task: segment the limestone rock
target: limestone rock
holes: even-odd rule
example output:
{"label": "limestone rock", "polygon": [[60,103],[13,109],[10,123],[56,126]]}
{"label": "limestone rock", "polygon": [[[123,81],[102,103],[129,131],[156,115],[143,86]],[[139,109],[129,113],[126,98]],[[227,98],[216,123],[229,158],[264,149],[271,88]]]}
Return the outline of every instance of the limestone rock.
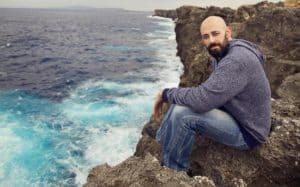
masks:
{"label": "limestone rock", "polygon": [[159,162],[156,158],[149,154],[147,154],[144,158],[132,156],[120,164],[114,167],[110,167],[110,166],[106,164],[98,166],[95,168],[93,168],[88,177],[88,183],[83,186],[88,187],[94,187],[98,186],[113,187],[155,187],[159,186],[166,187],[215,187],[214,182],[206,177],[198,176],[193,178],[189,177],[183,172],[177,172],[168,168],[160,166]]}

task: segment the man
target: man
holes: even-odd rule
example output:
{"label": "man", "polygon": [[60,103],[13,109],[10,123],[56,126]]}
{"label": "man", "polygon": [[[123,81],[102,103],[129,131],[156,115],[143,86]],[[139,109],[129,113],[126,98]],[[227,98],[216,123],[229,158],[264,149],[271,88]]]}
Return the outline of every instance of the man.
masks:
{"label": "man", "polygon": [[167,102],[172,104],[166,114],[156,135],[156,140],[162,145],[162,154],[161,163],[170,168],[180,171],[187,171],[190,166],[190,158],[192,147],[196,133],[205,136],[223,144],[242,150],[248,150],[264,142],[269,133],[271,124],[271,95],[269,83],[263,69],[262,64],[264,60],[262,53],[257,49],[255,45],[247,41],[243,40],[232,39],[230,29],[221,17],[214,16],[210,16],[203,21],[200,28],[203,43],[212,57],[213,72],[207,80],[197,87],[164,89],[156,98],[154,109],[155,118],[159,116],[163,103]]}

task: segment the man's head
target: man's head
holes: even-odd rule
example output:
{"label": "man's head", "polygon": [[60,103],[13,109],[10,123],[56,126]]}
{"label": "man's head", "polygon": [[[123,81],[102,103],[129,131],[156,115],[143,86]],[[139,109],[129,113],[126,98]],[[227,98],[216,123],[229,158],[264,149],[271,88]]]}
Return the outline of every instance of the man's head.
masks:
{"label": "man's head", "polygon": [[232,40],[231,36],[231,32],[230,28],[226,25],[225,21],[220,17],[216,16],[210,16],[205,19],[202,23],[200,28],[200,32],[202,37],[202,42],[208,50],[208,51],[213,57],[217,58],[223,56],[224,54],[227,50],[229,43],[230,40]]}

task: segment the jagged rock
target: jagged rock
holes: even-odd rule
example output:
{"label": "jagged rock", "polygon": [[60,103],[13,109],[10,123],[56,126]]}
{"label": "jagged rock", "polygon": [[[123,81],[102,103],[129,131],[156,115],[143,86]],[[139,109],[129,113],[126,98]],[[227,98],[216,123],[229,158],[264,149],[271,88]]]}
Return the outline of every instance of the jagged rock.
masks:
{"label": "jagged rock", "polygon": [[262,10],[267,8],[269,9],[273,9],[279,7],[283,7],[284,5],[285,4],[281,2],[277,3],[272,3],[267,1],[263,1],[254,5],[246,5],[239,7],[237,11],[236,12],[236,17],[239,22],[246,21],[250,18],[252,18],[256,16]]}
{"label": "jagged rock", "polygon": [[[206,9],[195,7],[182,7],[177,10],[178,20],[176,24],[176,38],[178,45],[178,53],[184,65],[184,73],[181,77],[180,86],[195,86],[206,80],[210,72],[209,56],[204,48],[199,43],[200,40],[199,29],[200,24],[205,17],[209,15],[221,15],[232,28],[234,32],[234,37],[241,38],[252,41],[257,44],[266,55],[267,61],[264,68],[270,81],[272,92],[272,97],[277,99],[273,101],[272,128],[273,130],[266,144],[259,146],[253,150],[249,151],[241,151],[235,150],[202,137],[198,137],[193,148],[192,159],[191,165],[194,173],[206,176],[214,180],[216,186],[233,186],[237,185],[260,186],[300,186],[300,140],[299,136],[300,126],[300,100],[299,96],[300,48],[299,41],[300,35],[300,10],[283,8],[282,3],[275,4],[273,3],[262,2],[252,6],[242,6],[236,11],[229,9],[223,9],[215,7],[210,7]],[[154,139],[155,131],[159,126],[160,121],[154,121],[152,118],[149,123],[145,125],[143,132],[143,136],[137,147],[135,155],[143,156],[147,151],[156,156],[160,154],[159,146]],[[249,15],[247,19],[243,16],[247,13]]]}
{"label": "jagged rock", "polygon": [[[299,96],[300,52],[300,9],[294,8],[285,8],[282,3],[273,3],[264,2],[254,5],[241,6],[237,11],[227,8],[210,7],[206,8],[184,6],[177,9],[176,34],[178,54],[184,66],[184,72],[181,77],[180,86],[195,86],[206,80],[210,73],[210,59],[204,47],[199,43],[201,39],[199,32],[200,23],[207,15],[221,15],[233,29],[234,37],[249,40],[257,44],[265,54],[267,60],[264,66],[267,75],[270,81],[273,99],[272,104],[272,131],[266,143],[248,151],[239,151],[212,141],[204,137],[198,136],[192,152],[191,165],[193,173],[213,180],[216,186],[276,186],[300,186],[300,100]],[[160,147],[154,138],[163,116],[158,120],[151,119],[144,127],[141,138],[136,149],[135,155],[116,167],[102,166],[92,170],[88,180],[88,185],[99,185],[100,178],[105,178],[108,185],[114,184],[138,186],[143,184],[151,186],[163,185],[168,186],[177,176],[177,172],[169,173],[172,180],[163,181],[155,177],[163,171],[157,163],[153,163],[147,154],[154,155],[158,160],[160,156]],[[132,173],[132,178],[121,179],[120,173]],[[142,173],[141,182],[135,177]],[[182,173],[178,180],[183,180],[185,174]],[[176,184],[181,184],[177,180]]]}
{"label": "jagged rock", "polygon": [[206,177],[198,176],[192,178],[187,176],[184,172],[177,172],[168,168],[160,166],[159,162],[156,158],[149,154],[147,154],[144,158],[132,156],[125,161],[115,167],[111,167],[106,164],[98,166],[95,168],[93,168],[88,177],[88,183],[83,186],[88,187],[104,186],[109,187],[155,187],[159,186],[170,187],[215,187],[214,182]]}
{"label": "jagged rock", "polygon": [[[195,144],[193,148],[192,159],[192,163],[191,163],[193,171],[196,175],[203,175],[213,179],[217,186],[236,186],[239,179],[249,186],[295,186],[299,185],[300,173],[299,174],[300,140],[300,120],[295,117],[295,113],[284,113],[282,108],[279,107],[279,111],[274,110],[272,117],[273,130],[266,144],[264,144],[250,151],[240,151],[214,142],[206,138],[198,136]],[[160,151],[159,146],[153,138],[145,134],[140,141],[137,147],[136,155],[141,157],[149,152],[152,154],[159,155]],[[285,110],[292,111],[296,108],[293,104],[281,103],[273,100],[273,104],[276,108],[276,105],[285,106]],[[300,110],[296,111],[299,115]],[[147,146],[147,150],[143,148]]]}
{"label": "jagged rock", "polygon": [[300,98],[300,73],[296,73],[298,74],[291,75],[287,77],[283,80],[283,82],[279,88],[277,90],[276,94],[280,96],[278,97],[290,99],[293,101],[297,100],[297,98]]}
{"label": "jagged rock", "polygon": [[175,10],[167,10],[158,9],[154,10],[154,12],[153,16],[158,16],[168,18],[170,18],[174,20],[177,18],[177,15]]}

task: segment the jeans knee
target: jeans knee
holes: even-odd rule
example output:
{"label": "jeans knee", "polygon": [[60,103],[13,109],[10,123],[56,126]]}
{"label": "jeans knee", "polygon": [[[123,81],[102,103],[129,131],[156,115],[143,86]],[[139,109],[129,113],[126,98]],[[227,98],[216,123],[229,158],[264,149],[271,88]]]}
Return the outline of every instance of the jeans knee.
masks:
{"label": "jeans knee", "polygon": [[186,107],[178,105],[174,105],[173,108],[170,118],[172,121],[175,120],[176,120],[176,121],[181,119],[184,115],[185,111],[184,113]]}
{"label": "jeans knee", "polygon": [[188,128],[187,127],[188,124],[186,124],[184,118],[192,111],[187,107],[179,105],[175,105],[172,107],[174,107],[170,116],[170,120],[172,123],[174,125],[178,127],[179,126],[184,128]]}

